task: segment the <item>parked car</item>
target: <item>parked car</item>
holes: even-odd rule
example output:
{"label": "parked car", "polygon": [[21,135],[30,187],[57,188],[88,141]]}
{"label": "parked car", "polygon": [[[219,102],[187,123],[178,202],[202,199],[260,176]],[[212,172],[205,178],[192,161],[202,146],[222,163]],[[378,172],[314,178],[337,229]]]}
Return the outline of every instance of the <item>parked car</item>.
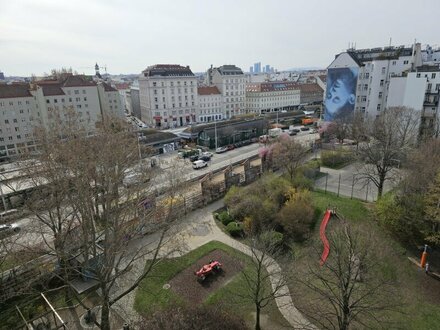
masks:
{"label": "parked car", "polygon": [[243,141],[242,142],[242,146],[246,146],[251,144],[252,143],[251,140],[245,140]]}
{"label": "parked car", "polygon": [[0,225],[0,239],[7,238],[5,237],[11,236],[20,232],[21,228],[18,224],[2,224],[4,225]]}
{"label": "parked car", "polygon": [[207,152],[203,152],[202,155],[203,156],[207,156],[211,158],[213,155],[213,153],[206,151]]}
{"label": "parked car", "polygon": [[207,162],[211,160],[211,157],[207,155],[203,155],[197,158],[200,160],[204,160],[203,161]]}
{"label": "parked car", "polygon": [[236,148],[240,148],[239,147],[243,146],[243,143],[241,142],[237,142],[234,144],[232,145]]}
{"label": "parked car", "polygon": [[203,168],[209,165],[208,164],[208,163],[203,160],[197,160],[192,163],[193,170],[194,169],[198,169]]}
{"label": "parked car", "polygon": [[235,149],[235,146],[232,144],[231,144],[227,146],[227,150],[231,150]]}
{"label": "parked car", "polygon": [[228,149],[226,146],[222,146],[224,147],[219,147],[216,149],[216,153],[221,154],[219,153],[223,153],[229,150]]}
{"label": "parked car", "polygon": [[315,134],[319,132],[315,129],[311,129],[309,133],[310,134]]}
{"label": "parked car", "polygon": [[289,135],[292,136],[297,135],[297,132],[293,131],[289,131]]}
{"label": "parked car", "polygon": [[310,129],[310,127],[304,126],[299,129],[302,131],[309,131]]}
{"label": "parked car", "polygon": [[190,161],[193,162],[199,160],[199,156],[197,155],[193,155],[191,156],[190,157]]}

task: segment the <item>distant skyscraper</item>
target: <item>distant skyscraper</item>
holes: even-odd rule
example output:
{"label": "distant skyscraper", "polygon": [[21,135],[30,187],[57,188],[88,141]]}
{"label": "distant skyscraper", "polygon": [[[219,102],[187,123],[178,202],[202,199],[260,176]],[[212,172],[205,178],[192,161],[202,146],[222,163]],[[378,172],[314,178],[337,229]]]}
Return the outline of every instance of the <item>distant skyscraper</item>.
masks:
{"label": "distant skyscraper", "polygon": [[0,80],[5,80],[4,73],[0,71]]}
{"label": "distant skyscraper", "polygon": [[252,74],[254,71],[253,65],[252,67],[251,65],[249,72]]}
{"label": "distant skyscraper", "polygon": [[270,73],[270,65],[267,64],[265,67],[265,71],[266,73]]}
{"label": "distant skyscraper", "polygon": [[254,73],[261,73],[261,62],[258,62],[254,64]]}

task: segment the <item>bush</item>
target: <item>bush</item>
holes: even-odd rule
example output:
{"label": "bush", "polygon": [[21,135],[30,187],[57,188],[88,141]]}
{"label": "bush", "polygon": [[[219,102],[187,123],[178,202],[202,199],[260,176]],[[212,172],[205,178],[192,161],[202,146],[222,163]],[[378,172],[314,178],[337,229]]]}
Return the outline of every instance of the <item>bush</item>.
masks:
{"label": "bush", "polygon": [[243,229],[242,225],[236,222],[230,222],[226,227],[227,232],[233,237],[239,237],[243,235]]}
{"label": "bush", "polygon": [[230,214],[226,211],[222,211],[222,212],[218,214],[218,219],[222,224],[226,226],[234,220]]}
{"label": "bush", "polygon": [[352,154],[348,152],[338,151],[322,151],[321,156],[321,164],[324,166],[332,168],[339,168],[352,161]]}
{"label": "bush", "polygon": [[306,177],[301,173],[298,173],[294,178],[292,182],[292,186],[297,189],[302,190],[313,190],[314,184],[313,180],[310,179]]}
{"label": "bush", "polygon": [[281,245],[283,241],[284,237],[285,236],[281,233],[276,231],[269,231],[262,233],[260,237],[262,240],[264,242],[271,245]]}
{"label": "bush", "polygon": [[312,203],[312,199],[309,191],[299,190],[297,191],[292,191],[290,194],[289,200],[280,211],[277,218],[278,223],[283,227],[285,233],[297,241],[301,242],[307,239],[315,223],[315,210]]}

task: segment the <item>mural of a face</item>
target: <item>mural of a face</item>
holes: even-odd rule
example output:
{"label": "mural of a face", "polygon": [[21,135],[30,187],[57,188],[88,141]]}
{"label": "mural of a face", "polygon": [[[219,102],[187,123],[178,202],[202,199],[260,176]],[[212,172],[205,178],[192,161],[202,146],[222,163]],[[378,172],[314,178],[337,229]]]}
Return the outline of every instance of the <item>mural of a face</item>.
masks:
{"label": "mural of a face", "polygon": [[357,71],[349,68],[340,68],[336,69],[329,69],[328,72],[327,85],[325,103],[325,121],[331,121],[340,115],[344,115],[350,112],[354,111],[357,76]]}

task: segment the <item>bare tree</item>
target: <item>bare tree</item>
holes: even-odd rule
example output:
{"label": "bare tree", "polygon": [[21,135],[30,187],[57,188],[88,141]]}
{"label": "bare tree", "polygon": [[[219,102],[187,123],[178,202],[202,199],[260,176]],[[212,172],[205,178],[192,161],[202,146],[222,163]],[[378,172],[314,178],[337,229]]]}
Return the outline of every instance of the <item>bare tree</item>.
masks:
{"label": "bare tree", "polygon": [[251,260],[250,265],[239,275],[243,277],[245,285],[240,291],[233,293],[238,297],[254,304],[256,315],[255,330],[261,329],[260,321],[261,311],[276,299],[287,295],[286,291],[286,278],[284,273],[275,260],[281,257],[279,242],[274,237],[275,232],[269,231],[253,237],[250,242]]}
{"label": "bare tree", "polygon": [[370,141],[360,144],[358,151],[358,158],[363,164],[358,169],[358,178],[371,181],[378,188],[378,198],[382,197],[385,181],[390,180],[398,181],[399,177],[394,169],[406,159],[406,156],[416,144],[418,135],[419,117],[418,113],[412,109],[403,107],[387,108],[377,119],[364,120],[365,128]]}
{"label": "bare tree", "polygon": [[[168,239],[165,235],[172,224],[170,217],[158,219],[153,212],[139,212],[142,200],[149,194],[148,183],[151,175],[149,166],[143,163],[139,164],[139,155],[136,137],[122,120],[112,117],[103,118],[92,136],[74,113],[71,117],[55,117],[49,129],[42,129],[38,140],[40,152],[36,155],[35,166],[27,170],[27,176],[42,195],[37,192],[27,206],[34,213],[42,227],[49,229],[53,237],[42,237],[46,244],[64,264],[69,264],[69,275],[59,277],[72,288],[72,278],[87,278],[95,281],[100,290],[101,318],[98,323],[101,329],[111,329],[110,310],[113,305],[135,289],[143,279],[147,277],[159,260],[161,248]],[[154,241],[144,245],[130,244],[130,238],[141,234],[141,226],[154,222],[156,233]],[[124,183],[127,176],[134,174],[138,183],[128,186]],[[137,273],[129,272],[135,265],[141,270]],[[131,279],[121,284],[121,279],[129,275]],[[145,260],[150,260],[145,268]]]}
{"label": "bare tree", "polygon": [[273,161],[274,165],[278,166],[286,171],[289,177],[291,182],[292,182],[295,176],[297,169],[303,164],[308,152],[304,146],[289,138],[285,137],[286,138],[280,138],[279,142],[273,144],[272,149],[272,153]]}
{"label": "bare tree", "polygon": [[306,268],[296,268],[296,287],[301,286],[304,291],[297,289],[297,294],[307,297],[307,304],[297,305],[298,309],[302,312],[315,324],[324,329],[337,329],[344,330],[364,327],[371,328],[384,326],[385,312],[397,310],[395,282],[392,276],[383,272],[384,264],[378,253],[378,246],[383,246],[373,238],[368,231],[363,232],[351,229],[348,224],[339,226],[328,237],[331,248],[330,254],[323,266],[319,266],[320,249],[317,247]]}

